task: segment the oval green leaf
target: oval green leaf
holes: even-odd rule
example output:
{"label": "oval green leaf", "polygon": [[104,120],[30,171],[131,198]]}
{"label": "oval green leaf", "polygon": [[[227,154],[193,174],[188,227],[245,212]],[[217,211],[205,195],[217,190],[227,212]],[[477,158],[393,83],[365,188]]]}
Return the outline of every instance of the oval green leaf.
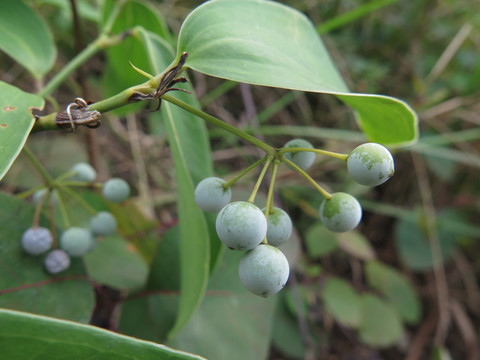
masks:
{"label": "oval green leaf", "polygon": [[96,327],[25,313],[0,309],[0,346],[3,358],[11,360],[22,360],[26,359],[49,360],[53,358],[72,359],[128,360],[133,359],[152,360],[156,359],[175,360],[204,359],[202,357],[180,351],[161,345],[125,336]]}
{"label": "oval green leaf", "polygon": [[398,145],[412,142],[417,139],[417,117],[413,110],[403,101],[387,96],[367,94],[351,93],[345,84],[311,22],[304,15],[292,8],[272,1],[256,0],[231,1],[223,0],[214,0],[205,3],[194,10],[185,20],[180,31],[178,45],[178,56],[183,52],[189,53],[186,65],[195,70],[211,76],[252,84],[313,92],[333,94],[354,109],[360,126],[370,141],[391,145]]}
{"label": "oval green leaf", "polygon": [[2,0],[0,3],[0,34],[0,50],[2,50],[27,69],[35,78],[40,79],[51,69],[54,63],[56,55],[56,50],[51,32],[43,20],[28,6],[21,1],[13,0]]}
{"label": "oval green leaf", "polygon": [[405,322],[412,324],[418,323],[421,313],[421,305],[417,295],[413,287],[406,276],[395,269],[377,261],[369,261],[366,265],[365,269],[369,285],[376,290],[383,294],[396,309]]}
{"label": "oval green leaf", "polygon": [[34,118],[30,110],[33,108],[43,108],[44,104],[44,100],[38,96],[24,92],[16,87],[0,81],[0,176],[0,181],[16,159],[23,147],[34,124]]}
{"label": "oval green leaf", "polygon": [[355,290],[349,283],[342,279],[338,278],[329,278],[326,282],[322,292],[322,296],[326,309],[338,322],[351,327],[355,327],[359,326],[361,320],[362,310],[359,294]]}

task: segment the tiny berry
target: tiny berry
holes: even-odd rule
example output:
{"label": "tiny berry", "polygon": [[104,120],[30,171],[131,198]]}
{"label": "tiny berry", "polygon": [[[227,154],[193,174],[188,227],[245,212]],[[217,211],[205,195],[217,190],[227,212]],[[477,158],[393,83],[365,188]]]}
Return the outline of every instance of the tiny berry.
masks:
{"label": "tiny berry", "polygon": [[[283,156],[294,163],[303,170],[308,169],[313,163],[315,159],[315,152],[298,151],[300,152],[286,152]],[[287,142],[284,146],[284,148],[312,148],[313,150],[313,145],[309,142],[303,139],[294,139]]]}
{"label": "tiny berry", "polygon": [[289,266],[288,261],[283,253],[278,249],[272,246],[262,244],[257,247],[245,253],[240,262],[239,267],[239,276],[242,283],[248,290],[254,294],[264,297],[270,296],[281,290],[285,285],[289,276]]}
{"label": "tiny berry", "polygon": [[374,143],[365,143],[355,148],[349,155],[347,159],[347,167],[350,175],[357,183],[368,186],[377,186],[389,180],[394,175],[394,161],[390,152],[382,145]]}
{"label": "tiny berry", "polygon": [[23,233],[21,241],[23,249],[28,253],[32,255],[37,255],[41,254],[45,252],[51,248],[53,242],[53,238],[51,233],[49,229],[42,227],[33,227],[28,229]]}
{"label": "tiny berry", "polygon": [[281,208],[274,207],[272,212],[268,213],[267,228],[267,238],[268,244],[276,247],[288,241],[292,233],[292,222],[289,215]]}
{"label": "tiny berry", "polygon": [[92,235],[90,231],[86,229],[76,227],[72,227],[64,231],[60,239],[60,244],[61,248],[67,252],[71,256],[81,256],[90,250],[93,246],[94,240]]}
{"label": "tiny berry", "polygon": [[215,177],[208,177],[199,182],[195,189],[195,200],[198,205],[203,211],[212,212],[218,212],[231,201],[232,193],[230,188],[226,189],[222,186],[225,184],[225,180]]}
{"label": "tiny berry", "polygon": [[108,200],[112,202],[121,202],[127,199],[130,195],[130,187],[126,181],[120,178],[111,178],[104,184],[102,192],[103,196]]}
{"label": "tiny berry", "polygon": [[116,232],[117,226],[117,222],[114,216],[109,212],[105,211],[101,211],[95,216],[90,220],[90,228],[93,235],[98,236],[107,236],[112,234]]}
{"label": "tiny berry", "polygon": [[266,234],[267,228],[267,222],[265,217],[261,210],[255,205],[249,202],[243,201],[236,201],[227,205],[221,210],[216,219],[216,231],[221,241],[228,247],[235,250],[248,250],[254,248],[262,242]]}
{"label": "tiny berry", "polygon": [[360,222],[362,215],[362,210],[360,204],[352,195],[341,192],[334,193],[330,199],[325,199],[321,204],[319,212],[321,220],[328,229],[335,232],[345,232],[354,229]]}
{"label": "tiny berry", "polygon": [[45,258],[44,263],[45,268],[49,273],[54,274],[61,272],[67,269],[70,265],[70,258],[68,254],[64,251],[60,249],[55,249],[50,252]]}
{"label": "tiny berry", "polygon": [[72,176],[72,180],[79,181],[88,182],[92,182],[95,180],[96,176],[96,172],[95,170],[90,164],[81,162],[74,165],[71,169],[72,172],[75,172],[75,175]]}

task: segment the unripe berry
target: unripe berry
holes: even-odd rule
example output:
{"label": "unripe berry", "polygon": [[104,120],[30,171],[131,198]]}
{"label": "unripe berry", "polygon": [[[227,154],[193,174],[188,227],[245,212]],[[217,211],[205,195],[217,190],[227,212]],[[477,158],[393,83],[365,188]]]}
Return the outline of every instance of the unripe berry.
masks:
{"label": "unripe berry", "polygon": [[265,217],[261,210],[255,205],[249,202],[241,201],[237,201],[226,205],[219,213],[216,220],[216,231],[221,241],[228,247],[235,250],[248,250],[254,248],[262,242],[266,234],[267,228],[267,222]]}
{"label": "unripe berry", "polygon": [[360,204],[352,195],[341,192],[334,193],[330,199],[326,199],[321,203],[320,210],[320,216],[321,220],[328,229],[335,232],[345,232],[354,229],[360,222],[362,215],[362,210]]}
{"label": "unripe berry", "polygon": [[[315,152],[298,151],[300,152],[288,152],[284,154],[284,157],[291,161],[303,170],[305,170],[310,167],[313,163],[315,159]],[[293,139],[288,142],[283,146],[286,148],[312,148],[313,150],[313,145],[309,142],[303,139]]]}
{"label": "unripe berry", "polygon": [[108,200],[112,202],[121,202],[125,200],[129,197],[130,193],[130,188],[127,182],[120,178],[111,178],[104,184],[102,192],[103,196]]}
{"label": "unripe berry", "polygon": [[81,162],[74,165],[71,169],[72,172],[75,172],[75,175],[72,176],[72,180],[77,181],[89,182],[93,182],[95,180],[96,176],[96,172],[95,170],[90,164]]}
{"label": "unripe berry", "polygon": [[382,145],[374,143],[365,143],[355,148],[349,155],[347,159],[347,165],[350,176],[357,182],[360,184],[368,186],[374,186],[379,185],[387,181],[394,173],[394,161],[390,152]]}
{"label": "unripe berry", "polygon": [[45,252],[51,248],[53,242],[53,238],[51,233],[49,229],[42,227],[33,227],[28,229],[23,233],[21,241],[23,249],[28,253],[32,255],[37,255],[41,254]]}
{"label": "unripe berry", "polygon": [[50,252],[45,258],[44,263],[45,268],[49,273],[54,274],[61,272],[67,269],[70,265],[70,258],[68,254],[64,251],[60,249],[55,249]]}
{"label": "unripe berry", "polygon": [[255,248],[245,253],[240,262],[239,267],[239,276],[242,283],[248,290],[254,294],[265,297],[271,296],[281,290],[285,285],[289,276],[289,264],[284,254],[278,249],[272,246],[262,244]]}
{"label": "unripe berry", "polygon": [[198,205],[203,211],[212,212],[218,212],[224,207],[231,201],[232,193],[230,188],[226,189],[222,186],[225,184],[225,180],[215,177],[208,177],[199,182],[195,189],[195,200]]}
{"label": "unripe berry", "polygon": [[[45,194],[48,190],[47,191],[46,187],[35,192],[32,197],[33,203],[38,204],[38,203],[43,196],[49,196]],[[56,191],[52,191],[50,195],[50,200],[53,205],[57,205],[58,201],[58,197],[57,196]],[[45,201],[47,201],[46,198]]]}
{"label": "unripe berry", "polygon": [[109,212],[105,211],[101,211],[95,216],[90,220],[90,228],[93,235],[98,236],[107,236],[112,234],[116,232],[117,226],[117,222],[114,216]]}
{"label": "unripe berry", "polygon": [[75,227],[71,227],[65,231],[62,235],[60,239],[60,244],[61,248],[67,252],[71,256],[82,256],[92,248],[94,241],[93,237],[90,231],[86,229]]}
{"label": "unripe berry", "polygon": [[267,238],[268,244],[276,247],[288,241],[292,233],[292,222],[289,215],[281,208],[274,207],[272,212],[268,213],[267,228]]}

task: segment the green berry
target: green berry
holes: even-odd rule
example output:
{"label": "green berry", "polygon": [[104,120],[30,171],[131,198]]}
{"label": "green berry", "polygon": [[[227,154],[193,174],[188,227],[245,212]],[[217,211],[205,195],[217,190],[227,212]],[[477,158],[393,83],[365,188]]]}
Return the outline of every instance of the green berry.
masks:
{"label": "green berry", "polygon": [[226,189],[222,186],[226,183],[223,179],[215,177],[209,177],[204,179],[196,186],[194,196],[195,196],[195,200],[198,205],[203,211],[210,212],[218,212],[224,207],[231,201],[232,193],[230,188]]}
{"label": "green berry", "polygon": [[94,240],[92,235],[90,231],[86,229],[82,228],[75,227],[71,227],[65,231],[62,235],[60,239],[60,244],[61,248],[67,252],[71,256],[81,256],[90,250],[93,246]]}
{"label": "green berry", "polygon": [[242,283],[248,290],[254,294],[264,297],[270,296],[281,290],[285,285],[289,276],[289,264],[284,254],[278,249],[272,246],[261,244],[256,248],[245,253],[240,262],[239,269],[239,276]]}
{"label": "green berry", "polygon": [[[48,189],[44,188],[35,192],[32,197],[33,203],[38,204],[40,200],[41,200],[43,196],[47,196],[49,195],[45,195],[47,191],[50,191]],[[53,205],[57,205],[58,201],[58,197],[57,196],[56,191],[52,191],[50,195],[50,200]],[[47,199],[43,200],[46,201],[47,201]]]}
{"label": "green berry", "polygon": [[61,272],[67,269],[70,265],[70,258],[68,254],[64,251],[60,249],[55,249],[50,252],[45,258],[44,263],[45,268],[49,273],[54,274]]}
{"label": "green berry", "polygon": [[368,186],[377,186],[387,181],[394,173],[394,161],[392,156],[388,149],[379,144],[373,143],[365,143],[355,148],[349,155],[347,161],[348,170],[350,175],[357,183]]}
{"label": "green berry", "polygon": [[81,162],[74,165],[70,170],[76,174],[72,176],[72,180],[77,181],[89,182],[93,182],[95,180],[96,176],[96,172],[95,170],[90,164]]}
{"label": "green berry", "polygon": [[289,215],[281,208],[274,207],[272,212],[268,213],[267,228],[267,238],[268,244],[276,247],[288,241],[292,233],[292,222]]}
{"label": "green berry", "polygon": [[[298,151],[300,152],[288,152],[284,154],[284,157],[291,161],[303,170],[308,169],[313,163],[315,159],[315,152]],[[313,150],[313,145],[309,142],[303,139],[294,139],[287,142],[284,146],[284,148],[312,148]]]}
{"label": "green berry", "polygon": [[42,227],[33,227],[28,229],[23,233],[21,241],[22,246],[25,251],[31,255],[37,255],[41,254],[45,252],[51,248],[53,242],[53,238],[51,233],[49,229]]}
{"label": "green berry", "polygon": [[267,228],[267,222],[265,217],[261,210],[255,205],[249,202],[241,201],[237,201],[226,205],[219,213],[216,220],[216,231],[221,241],[228,247],[235,250],[249,250],[259,245],[263,240],[266,234]]}
{"label": "green berry", "polygon": [[121,202],[127,199],[130,195],[130,187],[126,181],[120,178],[111,178],[104,184],[102,192],[103,196],[108,200],[112,202]]}
{"label": "green berry", "polygon": [[341,192],[334,193],[330,199],[325,199],[320,206],[320,216],[321,220],[328,229],[335,232],[345,232],[354,229],[360,222],[362,215],[362,210],[360,204],[352,195]]}
{"label": "green berry", "polygon": [[101,211],[95,216],[90,220],[90,229],[93,235],[98,236],[107,236],[112,234],[116,232],[117,226],[117,222],[114,216],[109,212],[105,211]]}

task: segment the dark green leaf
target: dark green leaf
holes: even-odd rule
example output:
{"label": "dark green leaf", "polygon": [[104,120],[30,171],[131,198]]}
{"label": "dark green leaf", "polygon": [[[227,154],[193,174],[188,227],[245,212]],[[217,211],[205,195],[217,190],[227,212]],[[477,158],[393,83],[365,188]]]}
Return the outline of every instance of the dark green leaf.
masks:
{"label": "dark green leaf", "polygon": [[[0,155],[0,181],[12,164],[22,149],[33,126],[34,118],[30,110],[33,108],[43,108],[44,102],[41,97],[31,94],[22,91],[16,87],[0,81]],[[5,2],[0,2],[0,6]]]}
{"label": "dark green leaf", "polygon": [[[35,78],[40,79],[50,70],[54,63],[56,55],[56,50],[51,32],[43,20],[29,7],[21,1],[13,0],[2,0],[0,3],[0,34],[0,49],[5,52],[28,70]],[[0,93],[4,94],[4,90],[0,90]]]}
{"label": "dark green leaf", "polygon": [[305,91],[334,94],[348,105],[355,109],[360,126],[370,140],[387,144],[401,144],[417,141],[417,116],[408,105],[397,99],[381,95],[355,94],[349,91],[310,21],[304,15],[292,8],[272,1],[254,0],[235,1],[213,0],[203,4],[193,11],[185,20],[180,31],[177,56],[183,52],[188,52],[187,66],[205,74],[240,82]]}
{"label": "dark green leaf", "polygon": [[175,350],[162,345],[125,336],[96,327],[25,313],[0,309],[0,346],[3,358],[11,360],[23,360],[27,359],[48,360],[98,359],[107,360],[129,360],[134,359],[151,360],[155,359],[172,360],[203,359],[202,357]]}

